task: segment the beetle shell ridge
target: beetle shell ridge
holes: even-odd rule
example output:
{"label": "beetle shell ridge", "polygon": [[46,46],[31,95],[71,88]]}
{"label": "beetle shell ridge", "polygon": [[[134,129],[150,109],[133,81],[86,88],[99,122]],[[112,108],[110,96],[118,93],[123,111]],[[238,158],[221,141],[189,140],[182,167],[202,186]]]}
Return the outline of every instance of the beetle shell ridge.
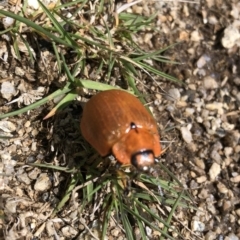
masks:
{"label": "beetle shell ridge", "polygon": [[[99,93],[92,97],[86,104],[84,108],[80,127],[83,136],[98,152],[102,156],[106,156],[112,153],[121,164],[132,164],[132,157],[136,156],[137,161],[135,165],[139,165],[141,168],[145,165],[152,165],[154,162],[154,157],[158,157],[161,153],[160,141],[156,122],[152,116],[135,96],[122,90],[108,90]],[[153,157],[151,157],[152,160],[148,162],[146,156],[146,152],[152,152]]]}

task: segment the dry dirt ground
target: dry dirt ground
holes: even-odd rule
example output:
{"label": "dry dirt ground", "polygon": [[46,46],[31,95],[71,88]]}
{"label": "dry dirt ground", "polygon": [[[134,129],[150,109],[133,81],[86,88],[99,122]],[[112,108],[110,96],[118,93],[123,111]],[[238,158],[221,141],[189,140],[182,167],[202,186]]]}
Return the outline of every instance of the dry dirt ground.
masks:
{"label": "dry dirt ground", "polygon": [[[175,215],[181,223],[176,226],[186,239],[214,239],[235,240],[240,239],[240,96],[240,3],[236,0],[206,0],[199,3],[156,1],[148,6],[136,5],[132,8],[133,12],[147,15],[150,7],[158,12],[155,31],[141,32],[135,40],[146,50],[160,49],[177,42],[180,43],[165,52],[165,56],[181,64],[155,64],[155,67],[185,82],[182,86],[161,79],[149,80],[144,74],[138,86],[140,91],[148,94],[150,107],[153,111],[161,133],[162,147],[169,147],[161,160],[177,177],[185,187],[189,189],[197,207],[196,211],[178,210]],[[42,121],[44,117],[55,103],[50,103],[28,113],[6,119],[0,121],[1,135],[14,137],[10,139],[1,139],[0,152],[1,159],[0,166],[0,210],[3,217],[0,221],[0,239],[92,239],[88,236],[87,225],[92,229],[94,218],[89,217],[90,213],[86,213],[86,219],[80,219],[74,207],[66,204],[65,210],[55,217],[51,217],[51,213],[59,199],[70,174],[43,168],[31,167],[25,164],[34,162],[73,167],[84,151],[79,126],[82,105],[77,100],[50,120]],[[14,57],[10,42],[0,35],[0,92],[0,112],[4,113],[15,110],[52,92],[62,86],[62,78],[56,69],[55,58],[49,46],[43,44],[38,51],[39,61],[30,66],[27,56],[22,52],[23,60],[20,62]],[[114,232],[110,226],[107,239],[124,239],[123,231]],[[148,239],[158,239],[158,237],[149,235]],[[9,95],[7,88],[13,89]],[[82,97],[90,98],[90,94]],[[5,105],[16,99],[14,103]],[[85,229],[85,235],[81,234]]]}

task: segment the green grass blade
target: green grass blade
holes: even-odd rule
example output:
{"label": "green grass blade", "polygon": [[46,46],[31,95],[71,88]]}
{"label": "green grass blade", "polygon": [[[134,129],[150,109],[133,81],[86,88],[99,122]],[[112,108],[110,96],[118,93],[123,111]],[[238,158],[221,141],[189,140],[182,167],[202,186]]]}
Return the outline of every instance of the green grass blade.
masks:
{"label": "green grass blade", "polygon": [[58,204],[53,213],[53,216],[58,212],[64,207],[66,203],[70,198],[72,191],[76,186],[78,182],[80,177],[79,178],[79,173],[75,173],[71,179],[70,183],[69,183],[68,187],[65,192],[65,195],[64,196]]}
{"label": "green grass blade", "polygon": [[73,92],[71,92],[67,94],[53,109],[43,118],[44,120],[49,118],[55,115],[56,113],[65,108],[76,98],[78,94]]}
{"label": "green grass blade", "polygon": [[[182,199],[183,193],[184,192],[181,192],[175,202],[175,203],[172,208],[168,216],[166,223],[169,224],[170,224],[171,221],[174,213],[176,210],[176,209],[179,205],[180,200]],[[163,230],[164,233],[167,233],[168,229],[166,225],[165,226]],[[164,240],[163,236],[161,236],[160,240]]]}
{"label": "green grass blade", "polygon": [[[92,201],[93,197],[93,194],[92,194],[94,187],[93,186],[93,182],[91,181],[87,186],[86,191],[87,189],[87,200],[88,202]],[[86,181],[87,181],[93,177],[92,174],[87,174],[86,177]]]}
{"label": "green grass blade", "polygon": [[127,216],[127,211],[124,210],[126,210],[124,206],[123,207],[122,202],[119,202],[120,210],[120,214],[121,218],[124,228],[126,236],[128,240],[134,240],[133,231],[132,232],[132,227]]}
{"label": "green grass blade", "polygon": [[38,101],[20,109],[12,112],[0,115],[0,119],[7,118],[5,117],[10,117],[24,113],[28,111],[36,108],[48,102],[49,101],[53,100],[53,99],[70,91],[69,83],[65,88],[61,89],[58,90],[46,97]]}
{"label": "green grass blade", "polygon": [[[143,240],[147,240],[146,235],[142,221],[138,219],[140,218],[136,217],[137,224],[139,228],[141,235],[141,236]],[[138,210],[135,204],[134,206],[134,210],[138,216],[139,215],[140,215]]]}
{"label": "green grass blade", "polygon": [[72,74],[71,74],[69,69],[67,65],[63,54],[61,52],[60,54],[63,64],[64,69],[69,81],[70,82],[74,84],[75,82],[75,80]]}
{"label": "green grass blade", "polygon": [[18,60],[21,61],[21,57],[19,49],[19,43],[17,37],[12,35],[13,37],[13,46],[15,54]]}
{"label": "green grass blade", "polygon": [[52,42],[53,49],[57,60],[58,68],[59,73],[61,73],[62,69],[62,67],[60,57],[58,52],[57,47],[55,42]]}
{"label": "green grass blade", "polygon": [[41,168],[51,169],[64,172],[68,173],[72,173],[76,172],[76,169],[71,169],[66,167],[62,167],[50,164],[46,164],[34,163],[28,163],[28,165]]}
{"label": "green grass blade", "polygon": [[0,35],[6,34],[7,33],[13,31],[14,27],[9,27],[11,28],[8,28],[2,31],[0,31]]}
{"label": "green grass blade", "polygon": [[142,62],[137,62],[141,67],[142,68],[148,71],[161,77],[165,79],[167,79],[176,83],[180,84],[184,84],[184,83],[176,78],[164,73],[165,72],[160,72],[160,71],[150,66],[149,65]]}
{"label": "green grass blade", "polygon": [[[154,59],[160,54],[177,45],[179,43],[175,43],[175,44],[170,45],[162,49],[157,50],[149,53],[145,52],[143,52],[138,46],[138,49],[139,53],[135,53],[131,54],[131,58],[135,61],[140,61],[148,59]],[[161,59],[165,60],[167,59],[163,56],[159,56],[161,57]],[[137,55],[141,55],[139,56],[137,58]],[[160,59],[159,61],[161,61]]]}
{"label": "green grass blade", "polygon": [[81,87],[83,86],[84,88],[97,90],[101,91],[113,89],[120,89],[115,87],[108,85],[110,84],[106,84],[98,82],[92,80],[80,79],[75,79],[75,85]]}
{"label": "green grass blade", "polygon": [[49,39],[68,47],[73,47],[72,44],[68,44],[65,40],[58,37],[39,25],[23,17],[13,13],[2,10],[0,10],[0,13],[1,15],[10,17],[25,24],[35,30],[35,31],[40,33],[48,37]]}
{"label": "green grass blade", "polygon": [[68,32],[63,28],[59,22],[54,16],[46,7],[41,1],[38,1],[38,2],[46,15],[47,15],[53,24],[55,28],[56,31],[60,34],[60,38],[64,39],[65,42],[66,40],[67,45],[69,45],[73,48],[77,49],[78,47],[76,43],[76,42],[73,41],[68,34]]}
{"label": "green grass blade", "polygon": [[[168,239],[174,240],[174,238],[169,235],[170,234],[165,233],[159,228],[154,225],[146,219],[140,215],[136,214],[136,212],[130,209],[129,210],[129,206],[125,206],[124,209],[125,211],[129,212],[129,213],[145,223],[146,224],[150,226],[154,229],[162,233],[163,234],[165,235],[163,236],[170,238]],[[139,203],[141,202],[137,201],[135,202],[141,206],[139,207],[145,207],[143,208],[149,212],[149,208],[148,210],[145,205]],[[166,224],[162,219],[161,222],[163,222],[164,226]],[[160,219],[158,218],[157,218],[158,220]]]}
{"label": "green grass blade", "polygon": [[105,216],[103,222],[102,230],[102,234],[101,239],[103,240],[107,239],[104,237],[106,237],[108,224],[111,216],[112,210],[113,212],[114,204],[114,200],[112,198],[112,194],[108,194],[107,200],[108,199],[112,199],[110,204],[105,211]]}
{"label": "green grass blade", "polygon": [[25,45],[28,51],[29,57],[30,55],[30,59],[32,66],[34,64],[35,58],[31,50],[31,48],[28,42],[29,41],[25,41],[27,40],[23,37],[22,36],[20,33],[19,36],[20,37],[22,41]]}

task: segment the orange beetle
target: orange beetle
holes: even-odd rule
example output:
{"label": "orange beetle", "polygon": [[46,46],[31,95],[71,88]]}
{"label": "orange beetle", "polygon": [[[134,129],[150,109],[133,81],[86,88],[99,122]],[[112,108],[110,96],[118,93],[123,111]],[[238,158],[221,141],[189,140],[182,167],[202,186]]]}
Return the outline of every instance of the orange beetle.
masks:
{"label": "orange beetle", "polygon": [[148,170],[150,166],[154,164],[155,158],[161,154],[161,149],[159,136],[156,123],[154,119],[137,98],[129,93],[121,90],[108,90],[99,93],[92,97],[85,105],[81,122],[81,131],[83,136],[98,152],[102,156],[113,154],[119,163],[126,165],[132,164],[133,165],[140,170]]}

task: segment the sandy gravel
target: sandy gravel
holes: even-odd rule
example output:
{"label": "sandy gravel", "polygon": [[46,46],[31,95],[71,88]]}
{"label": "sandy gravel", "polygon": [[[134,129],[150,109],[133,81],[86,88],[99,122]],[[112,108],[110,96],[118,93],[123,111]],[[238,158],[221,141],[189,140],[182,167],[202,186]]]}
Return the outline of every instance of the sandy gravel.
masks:
{"label": "sandy gravel", "polygon": [[[156,68],[181,80],[184,86],[159,79],[150,80],[144,73],[138,84],[139,90],[148,94],[150,106],[158,123],[163,147],[168,149],[161,159],[162,163],[172,171],[193,196],[197,211],[179,209],[175,216],[181,224],[175,224],[186,239],[227,240],[240,240],[240,54],[240,3],[236,0],[207,0],[202,2],[151,1],[133,6],[129,11],[147,16],[156,10],[158,14],[154,30],[141,32],[135,40],[140,45],[149,51],[161,49],[177,42],[178,44],[166,51],[163,55],[178,64],[162,64],[152,63]],[[81,204],[77,192],[61,214],[53,217],[52,213],[69,178],[69,174],[42,168],[30,167],[26,163],[50,163],[55,165],[72,167],[84,151],[79,130],[79,120],[82,108],[80,102],[76,101],[54,118],[45,121],[41,120],[55,104],[51,103],[19,116],[0,120],[0,135],[14,137],[9,139],[0,139],[0,216],[5,216],[0,221],[0,239],[91,239],[88,228],[98,235],[98,225],[92,217],[90,209],[86,209],[85,219],[79,217],[75,204]],[[50,46],[43,42],[40,51],[42,55],[37,64],[32,65],[28,56],[23,54],[23,62],[17,61],[13,53],[11,44],[3,34],[0,38],[0,113],[4,113],[32,103],[58,88],[64,85],[65,77],[58,74],[54,55],[50,51]],[[124,233],[110,225],[108,239],[124,239]],[[149,239],[159,238],[150,234]],[[23,45],[21,53],[27,52]],[[11,4],[9,10],[13,9]]]}

